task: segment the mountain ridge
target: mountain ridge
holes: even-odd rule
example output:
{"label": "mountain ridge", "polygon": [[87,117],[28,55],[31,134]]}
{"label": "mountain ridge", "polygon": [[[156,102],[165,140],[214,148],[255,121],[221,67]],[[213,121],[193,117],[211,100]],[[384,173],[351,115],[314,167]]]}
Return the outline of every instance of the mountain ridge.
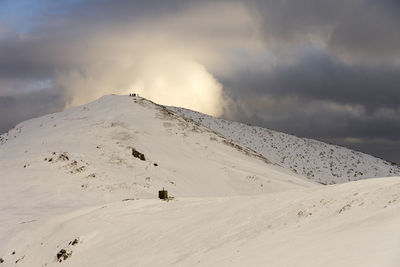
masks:
{"label": "mountain ridge", "polygon": [[361,179],[383,177],[396,176],[400,175],[400,166],[385,160],[357,151],[344,147],[327,143],[313,139],[296,137],[296,136],[256,126],[251,126],[246,124],[213,117],[202,113],[183,108],[175,107],[167,107],[170,111],[174,112],[178,115],[185,117],[213,130],[233,142],[243,147],[247,147],[269,159],[272,162],[307,178],[324,184],[329,184],[342,183]]}

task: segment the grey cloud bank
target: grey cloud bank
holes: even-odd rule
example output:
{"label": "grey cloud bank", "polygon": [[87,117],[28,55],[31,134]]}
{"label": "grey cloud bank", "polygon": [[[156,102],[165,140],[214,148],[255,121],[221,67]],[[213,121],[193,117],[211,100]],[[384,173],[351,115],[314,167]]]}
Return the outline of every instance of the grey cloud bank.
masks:
{"label": "grey cloud bank", "polygon": [[[143,95],[165,104],[182,106],[227,118],[352,147],[400,163],[400,40],[400,5],[398,1],[374,1],[370,0],[338,1],[303,0],[299,1],[111,1],[41,1],[23,1],[21,6],[13,8],[14,12],[0,12],[0,132],[4,131],[22,120],[88,102],[104,94],[130,92],[134,87]],[[11,0],[0,3],[9,10],[13,5]],[[19,12],[30,7],[33,11],[28,14]]]}

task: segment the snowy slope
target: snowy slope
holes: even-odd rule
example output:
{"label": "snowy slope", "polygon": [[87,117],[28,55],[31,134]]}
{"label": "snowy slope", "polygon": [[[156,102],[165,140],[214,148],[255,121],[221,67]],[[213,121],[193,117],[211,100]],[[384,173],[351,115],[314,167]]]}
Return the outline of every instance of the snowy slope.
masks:
{"label": "snowy slope", "polygon": [[[276,159],[264,157],[250,149],[241,148],[208,128],[173,114],[163,107],[144,99],[125,96],[106,96],[86,105],[21,123],[7,134],[0,136],[0,266],[160,266],[288,266],[398,266],[400,245],[398,226],[400,222],[400,177],[365,180],[337,185],[323,186],[272,163]],[[164,186],[175,199],[167,202],[157,199],[157,191]],[[145,160],[140,160],[140,153],[144,154]]]}
{"label": "snowy slope", "polygon": [[[395,178],[374,179],[316,188],[291,190],[267,195],[217,198],[181,198],[168,202],[153,200],[143,200],[121,201],[84,209],[32,222],[7,242],[2,242],[4,259],[8,266],[13,266],[17,260],[19,266],[156,266],[161,264],[165,266],[287,266],[308,267],[312,266],[337,267],[397,267],[400,261],[400,233],[398,229],[400,222],[400,177]],[[63,248],[68,257],[59,264],[56,256]]]}
{"label": "snowy slope", "polygon": [[400,175],[400,166],[369,155],[339,146],[327,144],[319,141],[305,138],[299,138],[295,136],[259,127],[251,126],[240,123],[217,118],[187,109],[174,107],[168,107],[168,109],[178,115],[183,116],[211,129],[240,146],[249,148],[259,153],[274,163],[279,164],[287,169],[316,181],[326,184],[331,184],[340,183],[362,179],[377,177],[396,176]]}
{"label": "snowy slope", "polygon": [[[3,142],[0,146],[0,168],[1,172],[0,203],[0,236],[6,235],[13,226],[45,216],[69,211],[80,207],[97,205],[129,198],[156,198],[159,189],[166,188],[171,196],[180,197],[229,196],[261,194],[316,185],[294,175],[282,168],[269,163],[266,159],[250,151],[242,150],[205,128],[171,114],[164,108],[142,98],[132,98],[128,96],[106,96],[89,104],[62,112],[23,122],[3,137]],[[144,161],[132,155],[132,148],[146,156]]]}

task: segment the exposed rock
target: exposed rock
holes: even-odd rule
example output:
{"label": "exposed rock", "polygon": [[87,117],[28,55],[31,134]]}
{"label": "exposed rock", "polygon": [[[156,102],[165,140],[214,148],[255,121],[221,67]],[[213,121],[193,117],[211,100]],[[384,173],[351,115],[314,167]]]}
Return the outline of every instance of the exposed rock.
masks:
{"label": "exposed rock", "polygon": [[56,254],[57,260],[58,262],[62,262],[62,260],[65,260],[72,256],[72,251],[67,252],[65,249],[61,249],[57,254],[57,256]]}
{"label": "exposed rock", "polygon": [[24,256],[16,260],[15,263],[17,263],[25,258],[25,254]]}
{"label": "exposed rock", "polygon": [[59,155],[59,160],[66,161],[70,160],[69,159],[69,157],[65,154],[67,153],[63,153]]}
{"label": "exposed rock", "polygon": [[146,159],[145,160],[145,155],[142,153],[141,153],[133,148],[132,149],[132,155],[135,157],[141,159],[139,160],[145,161]]}
{"label": "exposed rock", "polygon": [[122,200],[123,202],[128,201],[135,200],[135,198],[127,198]]}
{"label": "exposed rock", "polygon": [[80,239],[78,238],[80,237],[76,238],[72,241],[68,242],[70,243],[68,244],[73,246],[79,243]]}

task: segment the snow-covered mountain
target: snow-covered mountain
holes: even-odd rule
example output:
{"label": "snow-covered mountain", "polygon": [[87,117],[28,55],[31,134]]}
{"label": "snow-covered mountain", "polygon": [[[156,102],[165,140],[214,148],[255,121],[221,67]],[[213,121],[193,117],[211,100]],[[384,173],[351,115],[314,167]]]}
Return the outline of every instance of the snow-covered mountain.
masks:
{"label": "snow-covered mountain", "polygon": [[[140,97],[118,96],[113,95],[104,97],[86,105],[24,122],[0,137],[0,266],[157,266],[161,264],[169,266],[397,266],[399,259],[400,237],[397,230],[400,221],[400,177],[367,180],[329,186],[314,182],[273,163],[274,159],[265,157],[251,149],[244,148],[207,128]],[[157,200],[157,192],[164,187],[176,198],[169,201]]]}
{"label": "snow-covered mountain", "polygon": [[87,105],[23,122],[3,136],[0,148],[1,187],[0,192],[0,236],[12,234],[10,227],[47,216],[71,211],[81,207],[99,205],[113,201],[134,198],[155,198],[162,188],[168,189],[170,195],[177,197],[214,197],[261,194],[291,189],[317,186],[275,165],[269,163],[267,159],[253,152],[234,145],[206,128],[168,112],[165,108],[142,98],[112,95],[104,97]]}
{"label": "snow-covered mountain", "polygon": [[220,134],[229,140],[243,147],[251,149],[269,159],[270,161],[296,173],[316,181],[326,184],[342,183],[366,178],[396,176],[400,175],[400,166],[390,162],[374,157],[370,155],[339,146],[329,144],[319,141],[305,138],[301,138],[291,135],[259,127],[251,126],[241,123],[217,118],[194,111],[182,108],[172,107],[168,107],[168,109],[178,115],[192,120]]}

